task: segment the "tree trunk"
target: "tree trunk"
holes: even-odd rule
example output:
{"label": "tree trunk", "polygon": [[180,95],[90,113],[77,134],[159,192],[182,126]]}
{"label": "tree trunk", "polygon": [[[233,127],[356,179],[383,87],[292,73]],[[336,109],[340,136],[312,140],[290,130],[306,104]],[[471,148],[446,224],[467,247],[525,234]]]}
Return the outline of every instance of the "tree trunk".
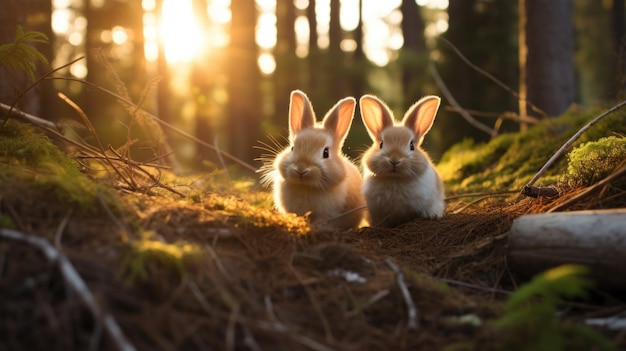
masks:
{"label": "tree trunk", "polygon": [[[352,86],[351,91],[352,95],[358,98],[366,93],[366,89],[367,81],[366,77],[367,73],[367,60],[363,48],[363,23],[362,16],[363,12],[362,7],[362,0],[358,0],[359,16],[359,20],[357,26],[354,30],[354,39],[356,43],[356,47],[352,57],[352,64],[357,67],[351,71],[356,72],[351,75]],[[360,119],[356,119],[352,122],[357,124],[361,123]]]}
{"label": "tree trunk", "polygon": [[613,0],[611,12],[611,21],[612,43],[613,51],[617,58],[617,63],[616,72],[619,72],[621,79],[617,82],[617,91],[619,99],[623,99],[626,82],[626,78],[624,78],[626,74],[626,44],[624,36],[626,24],[625,15],[626,8],[625,7],[625,0]]}
{"label": "tree trunk", "polygon": [[260,128],[262,115],[260,109],[260,93],[259,89],[260,73],[257,64],[257,49],[255,39],[256,13],[255,0],[231,0],[231,7],[232,13],[228,67],[228,91],[229,111],[226,122],[227,134],[227,143],[232,154],[245,162],[253,162],[253,149],[260,137]]}
{"label": "tree trunk", "polygon": [[316,13],[315,9],[316,5],[316,0],[309,0],[309,4],[306,11],[306,14],[309,26],[309,49],[307,61],[308,67],[308,77],[307,83],[308,89],[307,94],[311,90],[320,85],[318,75],[320,70],[319,63],[319,49],[318,44],[317,21]]}
{"label": "tree trunk", "polygon": [[403,49],[404,53],[407,57],[407,62],[403,65],[402,81],[404,96],[404,104],[406,108],[415,101],[425,94],[421,89],[422,85],[418,83],[419,78],[423,73],[418,65],[418,55],[426,55],[426,47],[424,35],[425,24],[421,16],[419,8],[414,0],[402,0],[401,6],[401,10],[403,17],[401,25],[404,39]]}
{"label": "tree trunk", "polygon": [[[211,91],[212,82],[215,78],[215,72],[213,71],[215,64],[215,58],[211,58],[211,53],[207,50],[202,50],[194,60],[192,64],[191,73],[189,79],[192,86],[192,93],[194,98],[195,114],[194,118],[195,128],[195,136],[200,139],[210,143],[215,138],[215,132],[212,123],[211,105],[209,98]],[[208,4],[206,0],[193,0],[194,15],[203,35],[208,35],[209,31],[210,21],[207,11]],[[218,161],[217,155],[213,151],[203,147],[198,147],[196,154],[202,160]],[[211,65],[206,63],[211,61]]]}
{"label": "tree trunk", "polygon": [[[163,33],[159,33],[157,41],[158,41],[158,46],[157,67],[158,73],[161,79],[157,88],[157,97],[156,106],[157,116],[163,120],[168,122],[172,122],[172,119],[170,115],[170,105],[169,101],[171,97],[170,86],[170,78],[168,66],[165,54],[165,46]],[[158,21],[161,21],[163,16],[162,12],[163,0],[156,0],[157,17]],[[160,25],[158,30],[161,31]]]}
{"label": "tree trunk", "polygon": [[542,214],[524,215],[515,220],[509,233],[508,252],[508,263],[511,270],[524,276],[529,277],[552,267],[564,264],[580,264],[588,266],[592,272],[591,277],[595,279],[597,284],[604,288],[626,290],[626,281],[623,276],[623,270],[626,265],[626,209],[583,211]]}
{"label": "tree trunk", "polygon": [[332,101],[337,101],[345,96],[345,80],[343,54],[341,48],[341,42],[343,39],[343,32],[340,23],[340,0],[330,0],[330,12],[329,35],[329,54],[328,69],[325,71],[330,73],[328,80],[328,86],[330,93],[330,97]]}
{"label": "tree trunk", "polygon": [[288,107],[289,95],[291,91],[299,87],[300,70],[298,66],[299,62],[295,59],[296,39],[294,27],[296,16],[295,7],[292,1],[277,1],[276,5],[277,27],[277,43],[274,50],[274,54],[277,64],[276,69],[273,75],[274,92],[274,116],[279,119],[281,123],[285,121],[285,119],[288,114]]}
{"label": "tree trunk", "polygon": [[520,131],[525,132],[528,127],[526,122],[524,122],[528,115],[527,104],[527,87],[526,70],[527,54],[528,50],[526,42],[526,25],[527,21],[526,16],[526,0],[519,0],[518,7],[519,14],[518,25],[518,43],[519,75],[519,89],[518,93],[519,97],[518,102],[520,121]]}
{"label": "tree trunk", "polygon": [[574,61],[574,42],[571,0],[526,0],[526,40],[528,51],[527,60],[526,60],[528,99],[550,116],[558,116],[570,107],[575,98]]}

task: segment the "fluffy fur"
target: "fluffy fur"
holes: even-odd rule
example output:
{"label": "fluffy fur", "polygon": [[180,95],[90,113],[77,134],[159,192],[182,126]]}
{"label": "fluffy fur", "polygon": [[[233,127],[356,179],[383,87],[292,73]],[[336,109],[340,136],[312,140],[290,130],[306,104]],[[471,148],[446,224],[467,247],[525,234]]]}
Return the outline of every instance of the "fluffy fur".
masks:
{"label": "fluffy fur", "polygon": [[361,117],[374,144],[363,154],[362,163],[364,173],[363,192],[370,215],[371,225],[393,227],[417,218],[439,219],[444,215],[445,207],[443,182],[426,152],[420,148],[425,134],[429,131],[434,121],[441,99],[435,96],[426,96],[409,108],[401,122],[395,122],[391,111],[386,104],[374,96],[366,95],[360,99]]}
{"label": "fluffy fur", "polygon": [[274,199],[277,209],[282,212],[303,215],[309,214],[311,223],[317,228],[326,227],[345,229],[358,227],[363,217],[364,210],[356,208],[365,206],[365,202],[361,192],[362,178],[357,167],[343,155],[341,149],[352,122],[356,101],[351,97],[340,100],[327,114],[321,123],[316,123],[314,112],[306,95],[298,90],[291,92],[289,115],[289,136],[290,146],[278,154],[274,160],[271,174]]}

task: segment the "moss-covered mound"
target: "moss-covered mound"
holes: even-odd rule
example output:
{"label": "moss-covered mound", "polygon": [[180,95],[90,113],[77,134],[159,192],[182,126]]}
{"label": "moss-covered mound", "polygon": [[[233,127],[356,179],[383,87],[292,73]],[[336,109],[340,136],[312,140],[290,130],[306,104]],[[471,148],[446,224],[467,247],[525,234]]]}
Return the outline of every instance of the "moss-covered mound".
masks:
{"label": "moss-covered mound", "polygon": [[[560,117],[544,121],[534,126],[524,133],[512,133],[500,135],[487,143],[477,144],[469,139],[454,146],[444,154],[438,167],[446,184],[448,193],[488,192],[496,192],[521,189],[539,170],[554,153],[573,135],[583,126],[603,111],[599,109],[589,109],[573,108]],[[611,139],[609,147],[614,149],[608,157],[601,160],[587,152],[593,152],[590,147],[578,151],[569,157],[570,162],[580,164],[568,166],[568,157],[561,157],[539,181],[537,185],[547,185],[563,182],[567,175],[567,181],[571,183],[574,169],[587,168],[592,163],[597,164],[591,169],[616,167],[620,160],[618,155],[623,155],[623,137]],[[598,140],[611,135],[626,135],[626,111],[619,110],[601,120],[585,133],[573,145],[573,149],[584,143]],[[588,181],[598,179],[584,174],[579,175]],[[604,163],[601,167],[598,162]]]}
{"label": "moss-covered mound", "polygon": [[4,201],[22,206],[32,212],[42,211],[46,212],[46,206],[52,209],[63,208],[65,212],[72,211],[83,214],[93,214],[101,211],[103,202],[114,206],[116,194],[114,190],[108,186],[94,181],[80,171],[80,165],[65,154],[47,137],[30,125],[12,121],[8,121],[0,129],[0,190]]}

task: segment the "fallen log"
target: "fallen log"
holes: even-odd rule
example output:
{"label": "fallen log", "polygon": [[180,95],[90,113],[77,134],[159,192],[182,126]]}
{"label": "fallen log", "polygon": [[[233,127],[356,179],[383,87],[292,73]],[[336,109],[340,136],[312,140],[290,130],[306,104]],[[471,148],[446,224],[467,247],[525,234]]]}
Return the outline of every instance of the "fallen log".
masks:
{"label": "fallen log", "polygon": [[611,209],[524,215],[514,221],[509,232],[508,249],[508,262],[510,270],[525,277],[530,277],[552,267],[569,263],[587,265],[590,269],[592,278],[599,288],[613,290],[626,291],[626,209]]}

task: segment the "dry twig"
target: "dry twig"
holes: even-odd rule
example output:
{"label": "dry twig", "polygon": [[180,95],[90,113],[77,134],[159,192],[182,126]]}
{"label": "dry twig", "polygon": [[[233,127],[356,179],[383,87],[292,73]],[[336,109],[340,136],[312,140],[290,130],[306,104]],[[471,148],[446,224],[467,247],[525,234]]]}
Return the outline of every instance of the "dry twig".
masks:
{"label": "dry twig", "polygon": [[408,320],[407,324],[408,328],[414,330],[418,328],[418,317],[417,310],[413,302],[412,298],[404,280],[404,275],[400,268],[397,266],[392,258],[389,257],[385,259],[385,263],[395,272],[396,276],[396,281],[401,291],[406,304],[408,316]]}
{"label": "dry twig", "polygon": [[547,170],[564,152],[568,148],[586,131],[598,122],[603,118],[619,109],[625,105],[626,105],[626,99],[596,117],[584,126],[576,133],[553,155],[530,181],[525,185],[521,191],[522,194],[528,196],[539,193],[541,188],[535,187],[534,184]]}
{"label": "dry twig", "polygon": [[[22,92],[17,96],[13,103],[10,107],[6,105],[1,104],[6,113],[4,123],[3,121],[2,128],[10,117],[11,113],[15,113],[16,106],[23,96],[25,95],[42,81],[46,79],[51,75],[66,67],[70,66],[76,62],[85,58],[85,56],[81,56],[72,61],[50,71],[45,74],[34,82]],[[40,125],[44,124],[48,127],[54,128],[56,125],[53,123],[31,115],[25,113],[20,111],[17,116],[28,120],[32,123]],[[5,109],[6,106],[9,109]]]}
{"label": "dry twig", "polygon": [[[459,49],[455,47],[452,43],[443,37],[439,36],[438,39],[442,41],[454,51],[456,55],[470,67],[480,74],[484,76],[508,92],[512,94],[515,98],[520,99],[520,97],[518,93],[496,78],[492,75],[482,69],[474,64],[466,57],[461,53]],[[548,118],[545,112],[539,108],[531,102],[526,99],[523,100],[536,112],[542,115],[543,118]],[[534,122],[536,119],[529,118],[525,118],[520,120],[523,122]]]}
{"label": "dry twig", "polygon": [[[251,171],[256,173],[257,168],[241,160],[227,152],[217,149],[212,145],[162,120],[158,117],[144,110],[145,117],[146,116],[160,124],[162,126],[192,141],[217,153],[218,151],[224,157]],[[113,92],[98,85],[82,79],[62,77],[48,77],[45,79],[54,80],[64,80],[75,81],[90,87],[101,91],[113,97],[123,103],[136,108],[138,106],[134,103]]]}
{"label": "dry twig", "polygon": [[58,130],[61,128],[56,124],[52,122],[30,114],[24,112],[15,107],[0,103],[0,109],[4,112],[9,116],[13,115],[23,120],[38,126]]}
{"label": "dry twig", "polygon": [[120,327],[112,316],[101,309],[96,300],[84,282],[67,257],[63,255],[43,238],[27,235],[14,230],[4,228],[0,228],[0,235],[4,238],[24,242],[36,247],[42,251],[50,262],[57,263],[62,274],[66,282],[88,308],[91,312],[96,320],[103,325],[105,330],[118,350],[130,351],[134,351],[135,347],[126,339]]}
{"label": "dry twig", "polygon": [[604,186],[613,180],[626,174],[626,166],[621,167],[621,168],[592,186],[589,187],[582,192],[571,198],[555,206],[547,211],[548,213],[557,211],[564,208],[577,201],[585,197],[591,193],[599,188]]}
{"label": "dry twig", "polygon": [[486,133],[492,137],[496,134],[494,130],[473,118],[465,109],[461,107],[454,97],[450,92],[440,76],[433,61],[429,59],[429,67],[432,75],[440,89],[446,98],[466,120],[469,123],[478,129]]}

